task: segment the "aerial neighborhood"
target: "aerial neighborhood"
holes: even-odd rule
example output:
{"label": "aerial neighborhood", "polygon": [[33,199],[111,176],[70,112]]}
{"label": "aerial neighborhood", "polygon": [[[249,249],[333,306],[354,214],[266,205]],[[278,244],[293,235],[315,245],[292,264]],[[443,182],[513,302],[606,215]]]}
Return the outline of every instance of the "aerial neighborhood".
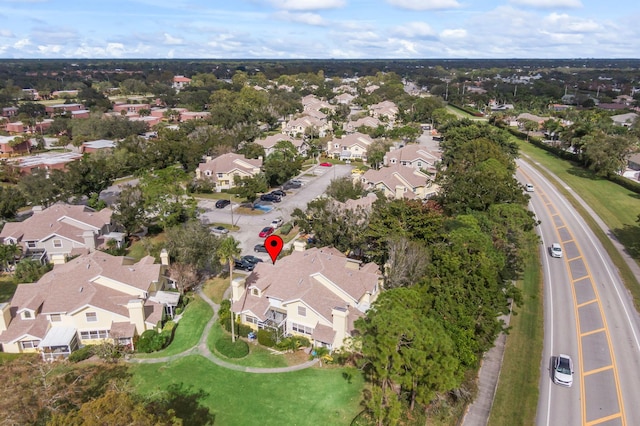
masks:
{"label": "aerial neighborhood", "polygon": [[[94,398],[57,405],[38,399],[14,424],[59,424],[96,408],[90,404],[111,396],[161,425],[183,418],[167,395],[175,391],[194,398],[205,418],[184,424],[212,424],[214,412],[222,424],[256,424],[258,419],[234,413],[228,391],[254,405],[254,392],[272,406],[299,398],[308,388],[319,399],[341,400],[339,408],[323,406],[324,424],[404,424],[459,424],[482,390],[477,383],[484,359],[525,359],[537,369],[525,384],[508,373],[496,374],[491,385],[501,393],[500,384],[537,388],[543,333],[526,335],[520,319],[541,323],[542,306],[541,278],[532,275],[544,261],[559,266],[582,257],[568,232],[568,213],[554,206],[551,185],[537,174],[560,171],[562,161],[572,162],[566,184],[600,189],[600,196],[581,195],[588,202],[618,190],[640,195],[640,91],[627,71],[588,61],[575,72],[562,62],[538,68],[529,61],[442,64],[433,62],[278,62],[78,61],[55,60],[44,68],[36,62],[0,64],[0,351],[0,372],[37,365],[62,381],[56,366],[72,369],[127,370],[130,391],[100,390]],[[637,206],[631,201],[613,233],[636,260]],[[552,358],[552,382],[568,387],[579,378],[573,359],[563,352]],[[526,392],[517,406],[534,407],[537,396]],[[544,173],[523,165],[523,158],[548,165]],[[295,424],[294,418],[274,413],[277,424]],[[282,410],[292,414],[305,403],[293,402]],[[285,374],[309,368],[318,376]],[[170,392],[155,401],[154,391]]]}

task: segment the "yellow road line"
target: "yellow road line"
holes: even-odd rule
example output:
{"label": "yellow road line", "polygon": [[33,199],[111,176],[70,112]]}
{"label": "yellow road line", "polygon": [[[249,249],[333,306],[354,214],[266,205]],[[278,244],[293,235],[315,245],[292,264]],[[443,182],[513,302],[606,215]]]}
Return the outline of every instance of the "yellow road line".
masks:
{"label": "yellow road line", "polygon": [[613,365],[609,365],[609,366],[602,367],[597,369],[591,370],[587,372],[584,372],[584,376],[587,376],[595,374],[613,369]]}
{"label": "yellow road line", "polygon": [[[578,259],[582,258],[587,274],[585,277],[577,278],[572,281],[571,289],[574,301],[574,310],[576,325],[576,330],[580,335],[580,323],[577,302],[577,297],[574,283],[587,277],[591,280],[590,281],[603,323],[603,327],[612,363],[611,367],[613,370],[618,403],[620,411],[615,418],[620,417],[622,426],[626,425],[626,419],[624,413],[624,406],[617,369],[613,352],[613,347],[609,333],[605,315],[603,311],[598,292],[596,287],[587,262],[586,262],[579,245],[574,241],[579,254]],[[595,424],[594,421],[586,423],[586,401],[584,381],[585,373],[583,369],[582,337],[578,334],[578,355],[580,367],[581,384],[580,388],[581,396],[581,401],[582,421],[583,425],[591,424]],[[563,225],[557,225],[553,224],[554,230],[560,240],[560,234],[559,229],[562,227],[567,227],[567,231],[571,236],[573,242],[575,239],[571,231],[567,226],[565,221],[559,212],[554,214],[551,211],[551,206],[556,211],[555,207],[549,200],[545,205],[549,214],[553,217],[558,216]],[[572,275],[569,261],[565,259],[565,267],[570,278]],[[523,175],[528,176],[521,168],[520,171]],[[545,197],[544,191],[540,191],[542,197]]]}
{"label": "yellow road line", "polygon": [[590,426],[599,424],[612,420],[622,417],[622,414],[623,413],[619,412],[614,414],[594,420],[590,422],[586,423],[586,426]]}
{"label": "yellow road line", "polygon": [[602,332],[606,332],[607,331],[603,328],[598,329],[587,332],[578,334],[581,337],[585,337],[598,333]]}

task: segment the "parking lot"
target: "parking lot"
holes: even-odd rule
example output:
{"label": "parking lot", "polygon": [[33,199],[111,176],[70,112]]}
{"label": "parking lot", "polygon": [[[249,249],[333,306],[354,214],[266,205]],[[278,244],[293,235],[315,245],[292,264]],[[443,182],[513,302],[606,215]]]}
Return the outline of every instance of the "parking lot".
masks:
{"label": "parking lot", "polygon": [[270,259],[266,253],[253,253],[253,247],[264,240],[258,236],[261,229],[269,225],[273,219],[282,219],[285,223],[289,221],[294,208],[306,209],[307,203],[325,192],[332,179],[351,175],[352,165],[336,165],[332,167],[323,167],[315,166],[306,171],[297,178],[303,182],[303,186],[298,189],[287,189],[287,196],[283,197],[280,203],[261,202],[260,204],[272,207],[271,211],[255,215],[241,215],[236,213],[237,203],[225,207],[221,209],[215,209],[215,200],[200,200],[198,204],[204,211],[201,215],[201,219],[207,223],[218,223],[231,224],[233,215],[233,224],[239,227],[239,231],[233,231],[228,234],[234,237],[240,244],[243,255],[252,254],[265,260]]}

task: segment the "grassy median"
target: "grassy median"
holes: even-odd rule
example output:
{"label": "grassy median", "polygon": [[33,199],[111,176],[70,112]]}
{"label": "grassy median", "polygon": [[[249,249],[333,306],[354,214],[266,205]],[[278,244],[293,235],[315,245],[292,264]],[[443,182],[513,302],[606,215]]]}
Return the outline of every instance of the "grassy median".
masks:
{"label": "grassy median", "polygon": [[522,290],[523,300],[522,306],[515,306],[510,321],[511,329],[506,341],[505,350],[498,386],[488,424],[493,425],[533,425],[535,420],[539,392],[540,368],[544,332],[543,325],[543,289],[539,254],[537,245],[533,245],[530,249],[531,255],[527,261],[522,280],[516,284]]}

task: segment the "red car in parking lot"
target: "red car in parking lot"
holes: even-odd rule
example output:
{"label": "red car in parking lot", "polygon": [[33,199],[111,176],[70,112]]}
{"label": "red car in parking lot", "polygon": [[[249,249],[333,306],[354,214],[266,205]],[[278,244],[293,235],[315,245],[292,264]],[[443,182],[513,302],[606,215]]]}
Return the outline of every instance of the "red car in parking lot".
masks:
{"label": "red car in parking lot", "polygon": [[274,228],[272,227],[266,227],[262,229],[263,230],[259,233],[259,237],[261,238],[265,238],[272,234],[274,232]]}
{"label": "red car in parking lot", "polygon": [[318,164],[323,167],[331,167],[332,165],[333,164],[328,162],[325,162]]}

